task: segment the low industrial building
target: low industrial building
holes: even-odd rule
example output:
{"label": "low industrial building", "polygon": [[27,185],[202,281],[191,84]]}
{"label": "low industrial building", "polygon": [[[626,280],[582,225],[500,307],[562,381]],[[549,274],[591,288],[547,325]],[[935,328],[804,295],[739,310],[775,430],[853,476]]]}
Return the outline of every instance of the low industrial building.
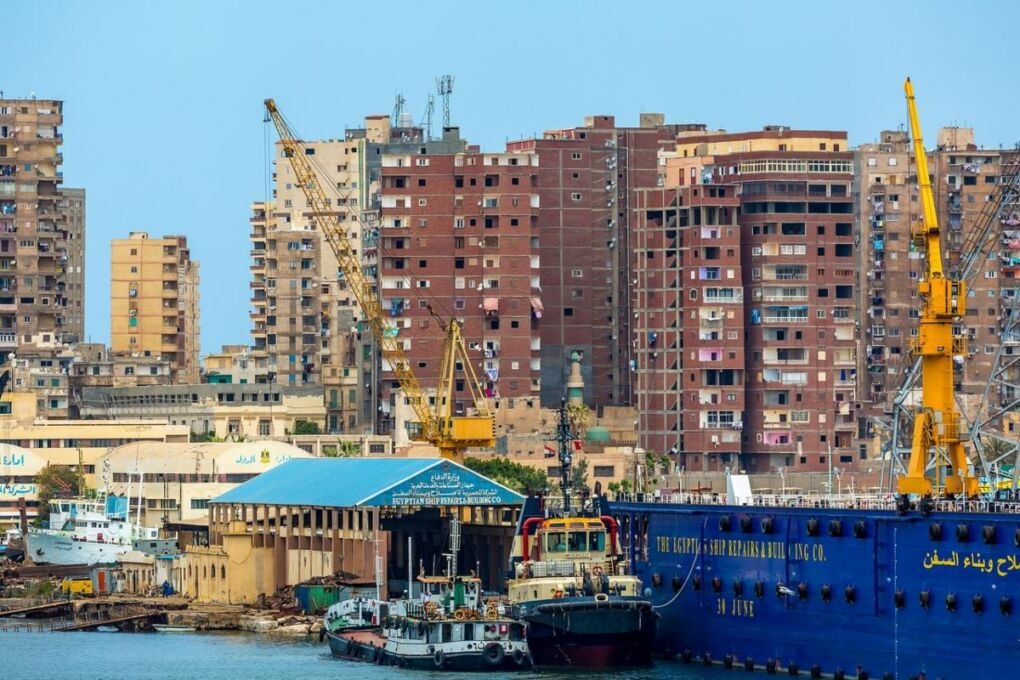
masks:
{"label": "low industrial building", "polygon": [[462,546],[459,556],[459,572],[476,571],[487,588],[499,588],[503,579],[523,496],[451,461],[434,458],[324,458],[289,461],[212,500],[209,509],[209,547],[189,547],[183,558],[176,561],[173,584],[178,591],[202,601],[250,603],[265,594],[318,577],[340,573],[349,579],[377,581],[394,596],[408,587],[407,571],[440,573],[444,568],[452,517],[462,521]]}
{"label": "low industrial building", "polygon": [[298,422],[312,423],[321,433],[325,425],[325,403],[321,386],[294,386],[271,384],[202,384],[126,387],[86,387],[82,389],[80,409],[83,417],[114,419],[127,418],[168,418],[171,424],[185,425],[195,434],[235,440],[285,436],[295,432]]}

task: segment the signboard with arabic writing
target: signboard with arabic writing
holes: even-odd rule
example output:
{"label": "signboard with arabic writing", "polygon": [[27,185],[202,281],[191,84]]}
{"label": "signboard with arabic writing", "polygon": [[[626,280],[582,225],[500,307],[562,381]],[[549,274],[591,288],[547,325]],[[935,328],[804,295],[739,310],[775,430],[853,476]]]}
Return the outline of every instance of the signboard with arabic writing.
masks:
{"label": "signboard with arabic writing", "polygon": [[506,488],[468,470],[447,464],[443,464],[423,471],[407,480],[384,491],[371,499],[374,505],[408,506],[498,505],[517,505],[521,503],[521,496]]}

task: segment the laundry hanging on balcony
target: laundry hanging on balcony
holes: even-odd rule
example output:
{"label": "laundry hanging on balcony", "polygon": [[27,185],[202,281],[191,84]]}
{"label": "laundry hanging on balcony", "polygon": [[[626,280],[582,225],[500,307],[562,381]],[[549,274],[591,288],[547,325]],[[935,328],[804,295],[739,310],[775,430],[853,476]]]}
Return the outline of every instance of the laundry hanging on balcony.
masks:
{"label": "laundry hanging on balcony", "polygon": [[530,300],[532,311],[536,319],[541,319],[544,309],[543,305],[540,299],[536,297],[531,297]]}

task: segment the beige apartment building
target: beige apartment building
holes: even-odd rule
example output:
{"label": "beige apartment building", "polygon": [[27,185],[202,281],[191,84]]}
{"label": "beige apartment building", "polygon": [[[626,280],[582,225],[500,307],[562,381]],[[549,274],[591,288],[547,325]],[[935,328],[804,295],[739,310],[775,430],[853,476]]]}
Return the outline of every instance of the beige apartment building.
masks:
{"label": "beige apartment building", "polygon": [[203,368],[203,381],[210,383],[232,384],[263,383],[268,382],[264,359],[260,364],[257,360],[251,347],[244,345],[224,345],[220,352],[210,354],[205,357]]}
{"label": "beige apartment building", "polygon": [[181,384],[199,383],[199,264],[191,259],[186,237],[180,236],[150,238],[146,232],[132,232],[127,239],[113,239],[111,251],[111,349],[116,354],[157,356],[170,360],[173,382]]}
{"label": "beige apartment building", "polygon": [[[80,335],[82,310],[79,305],[69,304],[69,298],[80,302],[83,290],[68,287],[69,248],[75,250],[83,241],[69,245],[68,213],[63,204],[66,200],[72,209],[79,199],[61,190],[62,101],[34,99],[0,99],[0,355],[77,340]],[[72,214],[73,228],[84,230],[83,211],[80,217]]]}
{"label": "beige apartment building", "polygon": [[57,290],[62,291],[65,299],[65,309],[63,325],[66,329],[64,339],[68,342],[81,342],[84,338],[85,300],[86,211],[86,191],[82,188],[62,188],[60,192],[62,197],[58,205],[65,217],[64,222],[67,233],[66,251],[67,256],[64,286],[57,282]]}
{"label": "beige apartment building", "polygon": [[[252,205],[252,323],[256,365],[284,385],[321,384],[327,400],[327,428],[331,432],[371,431],[374,408],[370,388],[375,379],[375,364],[371,338],[362,321],[356,300],[339,270],[333,250],[320,233],[302,190],[294,180],[293,170],[278,144],[275,162],[273,202],[258,202]],[[391,133],[388,115],[365,117],[365,127],[347,130],[344,138],[305,142],[306,153],[355,253],[360,255],[369,281],[376,279],[378,263],[378,219],[379,145],[389,140]]]}

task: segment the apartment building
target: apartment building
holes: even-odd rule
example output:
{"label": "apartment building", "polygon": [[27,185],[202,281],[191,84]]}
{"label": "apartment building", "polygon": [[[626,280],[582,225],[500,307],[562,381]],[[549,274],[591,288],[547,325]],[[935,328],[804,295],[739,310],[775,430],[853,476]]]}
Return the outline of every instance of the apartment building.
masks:
{"label": "apartment building", "polygon": [[637,187],[655,187],[658,174],[657,151],[670,146],[679,126],[665,126],[662,114],[641,114],[639,127],[619,127],[612,115],[586,116],[583,126],[547,131],[541,137],[507,143],[507,152],[536,154],[540,158],[535,189],[539,197],[537,254],[541,260],[540,280],[543,321],[541,325],[541,400],[544,407],[555,408],[565,393],[571,355],[581,353],[586,402],[597,407],[632,404],[634,398],[629,365],[632,358],[630,343],[630,285],[631,191]]}
{"label": "apartment building", "polygon": [[111,352],[103,343],[79,343],[74,348],[74,358],[69,367],[69,382],[73,417],[78,417],[77,405],[81,397],[81,389],[85,387],[119,387],[157,385],[168,385],[172,383],[172,367],[171,360],[160,355],[152,355],[123,353],[119,354]]}
{"label": "apartment building", "polygon": [[199,264],[191,259],[186,237],[180,236],[150,237],[146,232],[132,232],[127,239],[113,239],[111,246],[111,351],[116,354],[157,356],[170,360],[173,382],[182,384],[198,383],[200,371],[199,352]]}
{"label": "apartment building", "polygon": [[58,281],[56,285],[58,293],[62,291],[65,299],[64,327],[66,328],[64,339],[68,342],[80,342],[84,339],[85,301],[86,210],[86,191],[82,188],[69,188],[65,187],[60,189],[61,198],[58,205],[63,214],[67,235],[66,247],[67,257],[64,286]]}
{"label": "apartment building", "polygon": [[[540,199],[536,189],[539,158],[535,153],[483,153],[475,147],[465,148],[456,128],[447,128],[440,142],[388,145],[382,156],[379,287],[383,307],[393,319],[418,380],[427,390],[437,384],[442,357],[445,319],[459,318],[475,372],[487,396],[493,398],[538,396],[540,389],[540,261],[536,223]],[[399,386],[388,366],[383,364],[379,422],[381,432],[393,431],[392,389]],[[462,373],[455,379],[455,413],[469,413],[473,403]]]}
{"label": "apartment building", "polygon": [[859,145],[855,154],[855,193],[860,234],[858,290],[861,329],[858,368],[860,398],[874,406],[872,413],[877,414],[890,407],[904,374],[913,361],[909,353],[910,339],[916,336],[920,307],[917,284],[924,268],[923,249],[916,246],[911,239],[911,227],[921,216],[915,166],[909,134],[905,131],[882,131],[878,142]]}
{"label": "apartment building", "polygon": [[246,345],[224,345],[220,352],[210,354],[205,357],[203,368],[203,382],[225,384],[251,384],[268,382],[268,376],[258,367],[253,354],[252,348]]}
{"label": "apartment building", "polygon": [[[253,333],[256,363],[281,384],[322,384],[329,409],[327,420],[329,432],[351,432],[371,428],[376,407],[370,389],[376,374],[372,337],[363,324],[358,303],[340,271],[334,250],[320,232],[302,189],[294,180],[293,170],[278,144],[275,162],[273,203],[256,202],[252,209]],[[377,206],[372,205],[373,196],[377,198],[381,148],[393,135],[388,116],[366,116],[364,127],[347,129],[344,138],[304,142],[305,151],[348,239],[362,259],[368,278],[374,281],[378,260]]]}
{"label": "apartment building", "polygon": [[741,249],[740,202],[735,184],[639,189],[633,196],[633,317],[634,329],[631,372],[634,376],[641,447],[653,452],[679,454],[677,463],[689,470],[716,469],[735,465],[744,448],[742,435],[747,407],[747,379],[745,282]]}
{"label": "apartment building", "polygon": [[[639,420],[651,423],[653,416],[674,424],[679,409],[684,421],[677,428],[683,439],[675,444],[687,469],[715,470],[731,467],[722,454],[714,454],[716,436],[722,449],[725,432],[740,431],[739,468],[754,472],[781,468],[813,470],[856,463],[867,451],[854,445],[858,430],[854,209],[851,191],[854,155],[847,150],[846,132],[800,131],[769,125],[759,132],[733,133],[694,128],[679,132],[675,151],[660,153],[664,186],[690,189],[688,201],[707,201],[721,224],[700,224],[693,243],[678,261],[687,301],[703,300],[708,306],[693,310],[698,328],[683,335],[684,380],[697,388],[698,410],[682,410],[665,400],[666,414],[657,403],[640,410]],[[640,393],[655,370],[670,370],[672,365],[642,367],[654,351],[647,344],[665,342],[672,352],[673,337],[650,323],[635,328],[631,340],[646,351],[636,367]],[[649,252],[633,249],[637,296],[648,294],[639,285],[645,270],[653,274],[658,242],[650,237],[653,249],[649,271]],[[743,339],[743,375],[720,373],[740,364],[740,350],[727,344],[733,332]],[[730,304],[743,312],[743,326],[729,319]],[[739,200],[738,229],[731,226],[734,195]],[[683,193],[649,206],[679,205]],[[711,326],[713,313],[726,315],[718,331]],[[706,219],[705,211],[691,211],[689,220]],[[702,451],[687,443],[698,432]],[[651,224],[669,223],[653,214]],[[661,436],[654,448],[666,448]],[[649,279],[654,290],[660,281]]]}
{"label": "apartment building", "polygon": [[13,350],[20,352],[77,339],[70,328],[80,328],[80,323],[73,320],[81,311],[68,308],[67,270],[69,261],[68,215],[61,204],[64,199],[61,189],[62,101],[32,99],[0,99],[0,358]]}

